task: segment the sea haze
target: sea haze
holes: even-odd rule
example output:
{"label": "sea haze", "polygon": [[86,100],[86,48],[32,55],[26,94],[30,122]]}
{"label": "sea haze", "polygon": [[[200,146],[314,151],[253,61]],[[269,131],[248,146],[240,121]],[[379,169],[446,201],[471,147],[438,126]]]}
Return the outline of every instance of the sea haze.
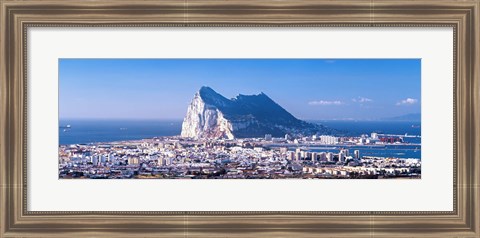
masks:
{"label": "sea haze", "polygon": [[[106,142],[143,139],[164,136],[169,136],[180,135],[182,123],[182,119],[174,120],[84,120],[75,119],[69,120],[63,119],[59,121],[59,141],[60,145],[71,144],[79,144],[101,142]],[[406,133],[410,135],[421,135],[420,122],[396,121],[309,121],[324,125],[334,129],[340,130],[346,136],[358,136],[362,134],[369,134],[373,132],[402,135]],[[420,138],[405,138],[408,142],[415,143],[420,143]],[[68,125],[72,126],[68,129],[64,128]]]}

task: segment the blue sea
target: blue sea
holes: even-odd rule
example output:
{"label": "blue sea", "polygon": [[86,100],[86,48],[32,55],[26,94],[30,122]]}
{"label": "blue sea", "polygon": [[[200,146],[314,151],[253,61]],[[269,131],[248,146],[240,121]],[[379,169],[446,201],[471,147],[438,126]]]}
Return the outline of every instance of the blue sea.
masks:
{"label": "blue sea", "polygon": [[[81,144],[99,142],[106,142],[132,140],[136,140],[164,136],[170,136],[179,135],[181,131],[182,120],[60,120],[59,139],[60,145],[71,144]],[[65,127],[70,124],[70,128]]]}
{"label": "blue sea", "polygon": [[[60,145],[71,144],[83,144],[99,142],[106,142],[143,139],[148,138],[179,135],[181,131],[182,120],[60,120],[59,141]],[[387,134],[406,135],[421,135],[420,122],[388,121],[313,121],[341,131],[344,136],[359,136],[362,134],[369,134],[373,132]],[[404,158],[420,158],[420,146],[398,146],[392,145],[385,148],[361,148],[362,155],[374,155],[378,156],[395,154],[399,157]],[[404,138],[406,142],[420,144],[421,138]],[[338,148],[312,148],[312,150],[319,151],[338,151]],[[350,147],[352,151],[360,148]],[[70,127],[66,128],[68,124]]]}

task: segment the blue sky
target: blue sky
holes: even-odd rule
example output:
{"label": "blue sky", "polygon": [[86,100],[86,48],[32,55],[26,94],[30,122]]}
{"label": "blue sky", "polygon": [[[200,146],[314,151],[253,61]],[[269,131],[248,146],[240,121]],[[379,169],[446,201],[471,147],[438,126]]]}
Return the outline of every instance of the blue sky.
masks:
{"label": "blue sky", "polygon": [[296,117],[309,120],[340,120],[344,119],[367,120],[399,116],[411,113],[420,113],[421,98],[421,59],[416,59],[59,59],[59,114],[61,119],[178,119],[184,118],[188,106],[195,93],[202,86],[208,86],[229,99],[239,94],[256,94],[263,92]]}

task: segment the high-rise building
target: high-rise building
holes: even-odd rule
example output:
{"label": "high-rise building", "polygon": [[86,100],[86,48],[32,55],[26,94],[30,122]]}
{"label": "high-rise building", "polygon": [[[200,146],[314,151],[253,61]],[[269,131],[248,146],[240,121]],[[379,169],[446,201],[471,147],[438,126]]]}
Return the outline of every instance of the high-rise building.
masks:
{"label": "high-rise building", "polygon": [[344,162],[345,160],[345,156],[346,156],[344,152],[344,150],[341,150],[338,155],[338,161],[340,162]]}
{"label": "high-rise building", "polygon": [[302,157],[300,152],[297,152],[295,158],[297,161],[301,160],[301,156]]}
{"label": "high-rise building", "polygon": [[101,163],[103,163],[107,162],[107,157],[105,155],[101,155],[100,160]]}
{"label": "high-rise building", "polygon": [[311,158],[312,162],[316,162],[317,160],[317,155],[318,157],[317,152],[312,152],[311,154]]}
{"label": "high-rise building", "polygon": [[354,150],[354,157],[355,159],[359,159],[360,157],[360,151],[358,150]]}
{"label": "high-rise building", "polygon": [[97,155],[95,155],[91,157],[91,163],[95,165],[97,165],[99,161],[99,159]]}
{"label": "high-rise building", "polygon": [[265,134],[265,141],[271,141],[272,139],[272,135],[270,134]]}
{"label": "high-rise building", "polygon": [[117,159],[116,158],[114,154],[108,154],[108,162],[113,162]]}
{"label": "high-rise building", "polygon": [[326,158],[328,162],[332,162],[334,158],[333,153],[332,152],[328,152],[326,155]]}
{"label": "high-rise building", "polygon": [[323,152],[320,152],[319,155],[319,161],[326,161],[327,159],[327,153]]}
{"label": "high-rise building", "polygon": [[295,152],[293,151],[289,151],[288,153],[288,157],[286,157],[290,160],[294,160],[295,158]]}

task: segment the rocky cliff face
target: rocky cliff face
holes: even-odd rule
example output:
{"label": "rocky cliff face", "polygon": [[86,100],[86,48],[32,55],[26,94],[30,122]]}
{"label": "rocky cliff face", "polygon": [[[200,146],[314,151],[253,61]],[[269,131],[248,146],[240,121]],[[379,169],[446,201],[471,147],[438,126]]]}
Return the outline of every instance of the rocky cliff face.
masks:
{"label": "rocky cliff face", "polygon": [[218,138],[223,137],[231,139],[235,137],[232,132],[232,125],[224,116],[222,112],[214,105],[206,103],[202,97],[202,93],[207,89],[202,89],[196,93],[187,110],[187,114],[183,122],[181,135],[182,137],[199,138]]}
{"label": "rocky cliff face", "polygon": [[230,139],[237,138],[262,137],[266,134],[271,134],[276,137],[280,137],[286,134],[299,135],[305,135],[328,132],[325,127],[305,122],[298,119],[293,116],[263,93],[256,95],[240,95],[232,99],[228,99],[219,94],[209,87],[202,87],[195,95],[187,110],[187,114],[183,122],[181,136],[192,138],[226,138]]}

